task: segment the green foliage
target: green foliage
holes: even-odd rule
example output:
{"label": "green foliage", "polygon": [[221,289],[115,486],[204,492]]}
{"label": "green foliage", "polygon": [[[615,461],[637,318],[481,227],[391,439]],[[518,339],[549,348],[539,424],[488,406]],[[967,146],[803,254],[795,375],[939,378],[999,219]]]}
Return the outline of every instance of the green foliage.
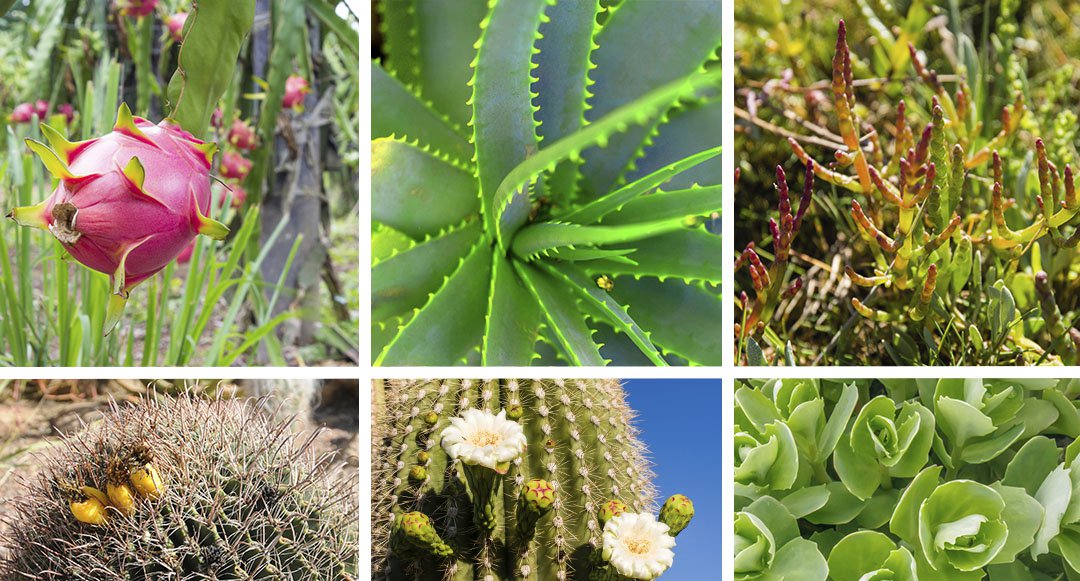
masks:
{"label": "green foliage", "polygon": [[[719,83],[720,5],[694,2],[675,12],[656,2],[630,0],[612,8],[569,0],[491,1],[485,11],[445,11],[441,1],[380,2],[384,58],[373,66],[372,183],[373,247],[397,239],[386,254],[373,253],[372,357],[376,365],[720,364],[720,341],[710,323],[719,320],[720,239],[704,227],[719,211]],[[692,317],[677,317],[680,299],[699,309]]]}
{"label": "green foliage", "polygon": [[[749,94],[755,110],[739,113],[750,124],[739,133],[766,133],[751,144],[743,136],[741,156],[774,151],[760,142],[786,140],[790,152],[768,153],[765,164],[771,168],[792,154],[832,190],[816,192],[814,208],[802,218],[814,224],[810,241],[804,233],[792,251],[790,235],[782,227],[771,232],[775,263],[766,269],[751,242],[735,264],[748,266],[750,277],[738,277],[735,284],[753,287],[759,298],[741,303],[744,324],[737,332],[737,357],[761,365],[781,352],[794,362],[928,364],[1075,364],[1080,334],[1073,326],[1078,304],[1072,298],[1080,208],[1070,162],[1075,159],[1075,136],[1069,116],[1057,112],[1070,90],[1058,79],[1037,90],[1023,76],[1022,54],[1006,43],[1017,35],[1015,5],[1006,3],[990,28],[990,15],[957,3],[946,10],[915,1],[900,8],[889,2],[865,1],[850,19],[859,46],[871,35],[877,42],[868,55],[851,53],[847,23],[840,19],[830,63],[814,54],[783,53],[783,46],[766,45],[767,62],[796,61],[793,72]],[[921,27],[936,13],[946,22],[955,44],[920,51],[915,43],[931,41]],[[774,35],[789,24],[779,12],[768,22],[746,16],[742,25]],[[737,211],[761,231],[767,218],[759,203],[741,201]],[[741,164],[740,187],[763,188],[751,165]],[[960,10],[977,12],[985,25],[980,39]],[[827,96],[813,71],[820,67],[832,73]],[[820,293],[782,292],[791,279]],[[823,165],[812,151],[823,148],[837,162]],[[835,18],[812,13],[814,27],[836,22]],[[934,58],[955,72],[942,74],[929,66]],[[779,225],[791,213],[782,198]],[[745,66],[739,74],[771,74]],[[764,50],[752,40],[748,52]],[[803,41],[797,33],[788,43]],[[858,340],[840,341],[852,333]]]}
{"label": "green foliage", "polygon": [[862,579],[1050,579],[1077,576],[1080,511],[1076,496],[1080,480],[1076,440],[1080,432],[1079,390],[1075,380],[906,379],[837,381],[801,379],[745,380],[735,394],[735,574],[737,579],[857,580]]}
{"label": "green foliage", "polygon": [[[694,504],[682,494],[670,497],[655,517],[655,493],[644,447],[633,424],[633,414],[617,381],[602,380],[492,381],[456,380],[419,381],[377,380],[375,385],[372,522],[374,579],[429,579],[624,580],[606,537],[614,533],[613,517],[623,514],[661,523],[659,534],[674,537],[691,522]],[[458,435],[471,433],[468,425],[484,426],[475,432],[488,443],[460,446]],[[506,457],[486,457],[509,442],[511,451]],[[654,575],[634,577],[652,580],[670,565],[670,558]]]}
{"label": "green foliage", "polygon": [[[40,475],[27,481],[16,501],[2,542],[5,549],[0,574],[4,579],[101,580],[215,577],[219,579],[277,579],[356,578],[359,574],[357,529],[356,478],[343,475],[330,459],[313,452],[310,439],[295,440],[287,424],[274,424],[259,412],[260,403],[225,400],[207,402],[184,394],[177,399],[149,400],[109,411],[97,424],[67,438],[45,461]],[[94,525],[77,521],[63,491],[65,486],[105,488],[112,458],[135,461],[134,467],[152,466],[160,475],[159,498],[139,493],[130,515],[109,506],[104,524]]]}

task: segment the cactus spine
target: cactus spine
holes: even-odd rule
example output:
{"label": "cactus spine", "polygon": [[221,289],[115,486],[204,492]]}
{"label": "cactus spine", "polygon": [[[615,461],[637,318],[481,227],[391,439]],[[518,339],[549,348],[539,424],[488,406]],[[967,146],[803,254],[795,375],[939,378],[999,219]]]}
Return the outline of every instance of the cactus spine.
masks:
{"label": "cactus spine", "polygon": [[[373,573],[375,579],[509,579],[554,580],[601,578],[620,579],[600,557],[603,532],[600,509],[612,501],[624,502],[628,511],[655,514],[652,474],[619,383],[611,380],[456,380],[420,381],[388,380],[374,382],[375,413],[373,467]],[[489,534],[476,520],[475,493],[464,473],[484,469],[455,460],[445,451],[441,433],[469,409],[481,409],[519,423],[528,443],[525,453],[514,459],[504,475],[488,470],[497,480],[488,510],[495,524]],[[415,524],[415,512],[428,516],[434,531],[414,526],[408,532],[400,523],[407,517]],[[453,556],[441,557],[442,543],[452,548]],[[423,469],[423,479],[414,478],[417,466]],[[412,542],[399,542],[404,535]]]}

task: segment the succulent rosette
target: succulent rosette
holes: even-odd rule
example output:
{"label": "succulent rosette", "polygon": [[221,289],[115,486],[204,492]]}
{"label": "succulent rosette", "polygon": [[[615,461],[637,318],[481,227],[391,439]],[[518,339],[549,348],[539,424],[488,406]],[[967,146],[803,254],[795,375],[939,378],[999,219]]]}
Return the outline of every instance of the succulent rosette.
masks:
{"label": "succulent rosette", "polygon": [[818,547],[814,542],[800,537],[798,525],[794,516],[776,499],[766,496],[755,501],[734,516],[734,580],[739,581],[824,581],[829,573],[827,564]]}
{"label": "succulent rosette", "polygon": [[904,547],[899,547],[886,535],[877,531],[863,530],[845,536],[833,547],[827,560],[830,578],[836,581],[918,581],[916,562],[910,551]]}
{"label": "succulent rosette", "polygon": [[939,483],[940,466],[932,466],[923,470],[909,485],[900,498],[890,522],[890,531],[917,549],[917,566],[920,579],[981,579],[989,565],[1011,563],[1019,552],[1031,546],[1043,516],[1042,506],[1022,488],[995,483],[990,485],[962,479]]}
{"label": "succulent rosette", "polygon": [[985,382],[980,379],[942,379],[937,382],[933,397],[933,406],[939,432],[942,437],[936,444],[938,453],[947,464],[982,463],[993,459],[1018,440],[1024,433],[1026,428],[1022,411],[1025,405],[1024,388],[1012,382]]}
{"label": "succulent rosette", "polygon": [[779,420],[768,424],[759,433],[752,427],[747,431],[739,431],[735,434],[734,441],[735,486],[737,495],[755,498],[765,491],[787,491],[794,485],[799,475],[799,454],[793,435],[787,425]]}
{"label": "succulent rosette", "polygon": [[[854,409],[858,395],[854,385],[839,385],[819,380],[793,379],[778,379],[765,382],[758,390],[744,387],[737,390],[736,397],[742,413],[761,431],[766,424],[779,420],[783,421],[791,431],[800,451],[811,464],[821,464],[832,454],[844,431]],[[827,400],[824,396],[823,384],[833,399]]]}
{"label": "succulent rosette", "polygon": [[132,115],[125,104],[121,104],[113,131],[95,139],[72,143],[46,124],[40,126],[51,147],[28,138],[27,143],[59,182],[52,194],[40,204],[12,209],[9,216],[22,225],[42,228],[52,233],[70,255],[85,266],[111,276],[112,293],[106,314],[105,331],[115,327],[131,289],[164,268],[200,233],[219,239],[226,237],[229,228],[207,216],[211,208],[210,165],[217,146],[197,139],[167,119],[156,125]]}
{"label": "succulent rosette", "polygon": [[918,402],[904,402],[898,410],[892,398],[880,395],[863,406],[846,435],[842,437],[836,449],[833,459],[835,470],[848,490],[863,500],[870,498],[882,484],[893,478],[912,478],[926,465],[935,434],[935,422],[933,413]]}

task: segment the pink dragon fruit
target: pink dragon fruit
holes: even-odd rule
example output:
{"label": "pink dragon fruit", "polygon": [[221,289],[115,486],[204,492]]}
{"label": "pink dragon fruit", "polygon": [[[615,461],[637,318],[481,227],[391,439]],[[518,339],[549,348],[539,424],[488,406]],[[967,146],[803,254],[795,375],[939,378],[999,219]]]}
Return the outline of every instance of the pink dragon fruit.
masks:
{"label": "pink dragon fruit", "polygon": [[137,17],[143,17],[152,14],[159,0],[116,0],[114,4],[116,8],[122,16]]}
{"label": "pink dragon fruit", "polygon": [[281,105],[299,111],[303,111],[303,103],[305,95],[311,91],[308,81],[303,77],[296,75],[291,75],[286,80],[284,96]]}
{"label": "pink dragon fruit", "polygon": [[252,162],[236,152],[228,151],[223,154],[220,169],[221,177],[228,179],[243,180],[248,174],[252,167]]}
{"label": "pink dragon fruit", "polygon": [[196,239],[193,238],[191,242],[184,248],[176,258],[176,262],[179,264],[185,264],[190,262],[195,246]]}
{"label": "pink dragon fruit", "polygon": [[211,125],[216,128],[220,128],[223,116],[223,112],[220,106],[216,107],[211,116]]}
{"label": "pink dragon fruit", "polygon": [[133,118],[126,104],[121,104],[113,131],[95,139],[72,143],[45,123],[40,128],[52,147],[28,138],[27,143],[60,182],[50,196],[37,205],[16,208],[8,215],[22,225],[48,229],[74,258],[89,268],[111,275],[112,293],[106,314],[105,331],[109,333],[119,320],[130,289],[168,265],[198,233],[221,239],[227,235],[228,227],[207,217],[211,204],[209,174],[216,144],[203,142],[167,120],[155,125],[143,118]]}
{"label": "pink dragon fruit", "polygon": [[57,112],[64,115],[66,119],[66,123],[70,125],[73,121],[75,112],[73,105],[66,103],[58,106]]}
{"label": "pink dragon fruit", "polygon": [[31,122],[34,114],[34,106],[30,103],[21,103],[14,108],[10,117],[12,122],[19,124]]}
{"label": "pink dragon fruit", "polygon": [[227,199],[230,195],[231,190],[231,207],[238,209],[242,207],[247,195],[246,190],[239,184],[229,184],[227,188],[223,187],[220,192],[218,199],[218,207],[223,208]]}
{"label": "pink dragon fruit", "polygon": [[37,100],[34,104],[34,113],[38,116],[39,120],[45,120],[49,113],[49,102],[45,100]]}
{"label": "pink dragon fruit", "polygon": [[181,42],[183,29],[189,13],[183,12],[178,12],[178,13],[168,16],[165,21],[166,26],[171,39],[175,42]]}
{"label": "pink dragon fruit", "polygon": [[237,148],[243,150],[253,150],[256,146],[256,136],[254,130],[247,122],[240,119],[233,120],[228,137],[228,141]]}

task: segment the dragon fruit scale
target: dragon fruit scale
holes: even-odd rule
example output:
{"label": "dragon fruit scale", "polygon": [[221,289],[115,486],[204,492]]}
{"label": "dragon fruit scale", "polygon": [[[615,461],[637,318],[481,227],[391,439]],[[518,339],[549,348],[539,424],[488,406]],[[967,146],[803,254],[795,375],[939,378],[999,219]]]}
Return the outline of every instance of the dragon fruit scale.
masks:
{"label": "dragon fruit scale", "polygon": [[105,332],[110,332],[119,319],[131,288],[159,271],[180,254],[198,233],[221,239],[227,235],[228,227],[206,216],[211,208],[210,167],[217,145],[200,141],[167,119],[156,125],[142,118],[133,117],[126,104],[121,104],[113,131],[95,139],[71,143],[47,124],[40,126],[51,147],[27,138],[27,143],[59,182],[52,194],[42,203],[13,209],[8,215],[21,225],[48,229],[73,257],[87,267],[111,276],[112,292],[106,315]]}

